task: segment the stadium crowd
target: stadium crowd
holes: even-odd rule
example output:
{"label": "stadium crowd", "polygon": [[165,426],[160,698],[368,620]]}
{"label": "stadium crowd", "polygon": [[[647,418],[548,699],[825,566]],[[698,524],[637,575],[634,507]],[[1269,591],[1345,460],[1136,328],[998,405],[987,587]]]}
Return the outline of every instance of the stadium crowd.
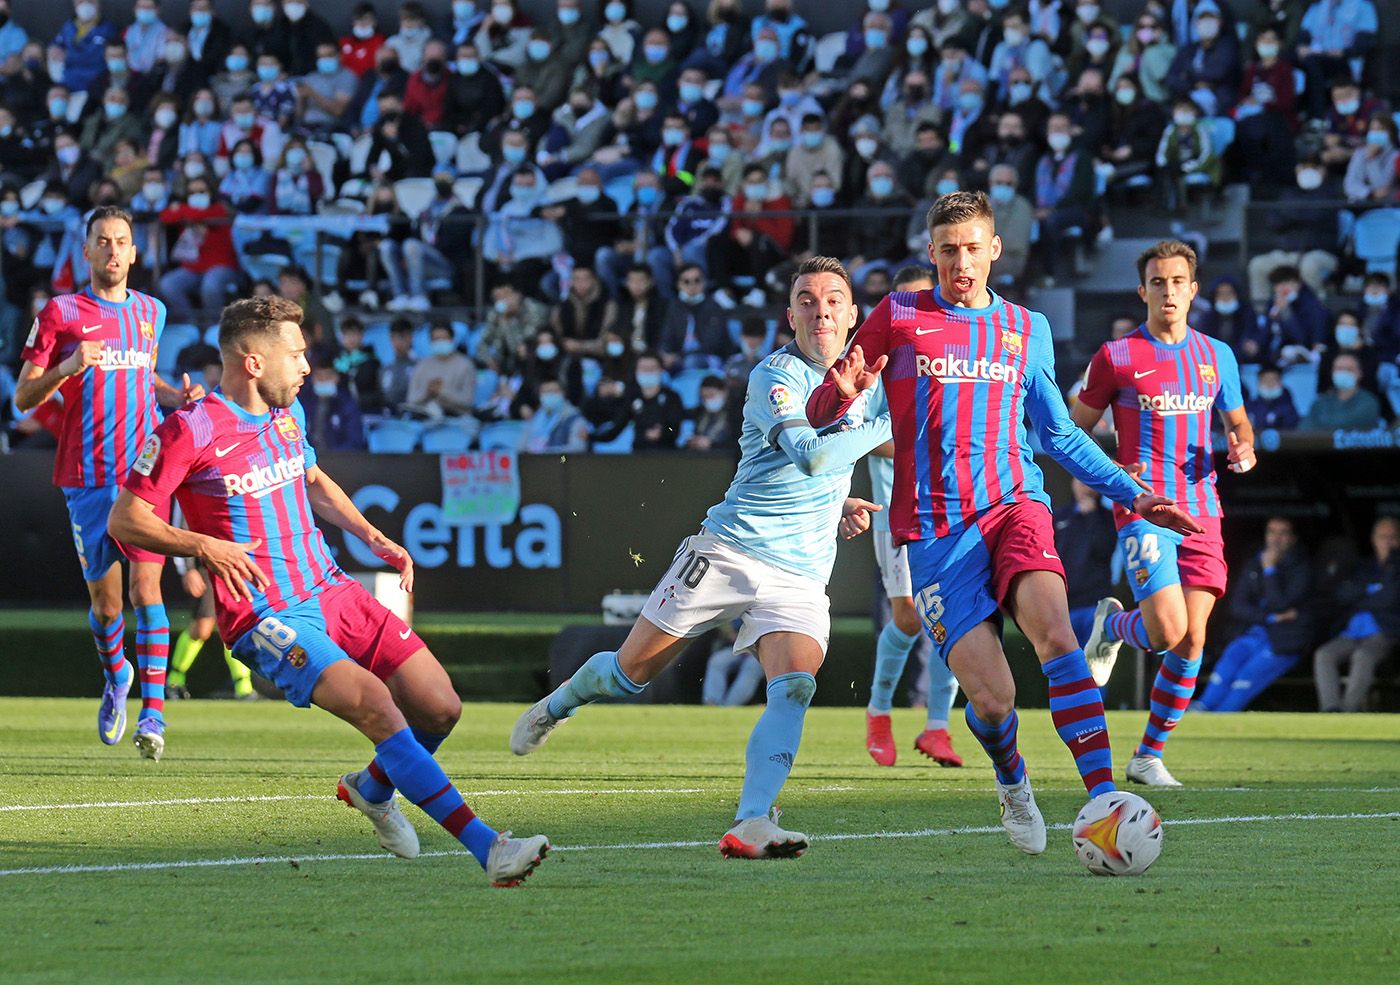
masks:
{"label": "stadium crowd", "polygon": [[[456,451],[479,444],[543,452],[677,448],[735,452],[747,371],[788,336],[777,311],[792,264],[816,252],[846,260],[863,306],[881,298],[899,266],[927,261],[923,214],[936,196],[964,188],[989,192],[1005,248],[992,285],[1014,300],[1045,281],[1073,282],[1076,252],[1112,238],[1112,210],[1126,205],[1177,216],[1231,182],[1248,182],[1254,200],[1271,200],[1271,246],[1236,273],[1204,283],[1192,324],[1232,345],[1243,367],[1257,428],[1370,428],[1400,410],[1400,302],[1391,277],[1357,254],[1355,229],[1400,199],[1400,147],[1395,116],[1376,90],[1377,7],[1371,0],[1258,0],[1243,17],[1226,0],[1150,0],[1111,6],[1137,15],[1116,21],[1100,2],[941,0],[913,12],[894,0],[870,0],[843,32],[816,37],[792,0],[766,0],[753,17],[738,0],[669,4],[659,21],[638,17],[630,0],[560,0],[544,21],[509,0],[400,5],[397,23],[358,3],[343,37],[303,0],[251,0],[247,28],[226,23],[210,0],[192,0],[175,21],[156,0],[136,0],[130,23],[117,22],[98,0],[80,0],[56,37],[32,37],[14,0],[0,0],[0,359],[10,441],[43,443],[42,421],[19,419],[7,393],[27,322],[51,294],[83,287],[82,219],[90,207],[117,203],[135,214],[141,255],[132,283],[162,297],[170,311],[160,366],[210,383],[219,371],[212,313],[233,296],[276,292],[304,306],[315,376],[301,394],[320,447]],[[488,306],[471,306],[480,269]]]}

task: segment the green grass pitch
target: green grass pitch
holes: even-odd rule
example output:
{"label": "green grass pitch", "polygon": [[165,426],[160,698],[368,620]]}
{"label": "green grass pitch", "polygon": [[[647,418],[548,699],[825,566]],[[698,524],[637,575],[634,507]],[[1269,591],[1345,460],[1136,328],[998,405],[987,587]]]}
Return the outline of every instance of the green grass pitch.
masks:
{"label": "green grass pitch", "polygon": [[[961,724],[953,732],[969,767],[941,770],[911,752],[919,713],[896,711],[900,763],[882,770],[867,759],[860,710],[814,708],[782,803],[785,824],[814,837],[806,858],[762,863],[721,860],[715,847],[737,803],[745,742],[758,708],[589,707],[534,758],[515,759],[505,746],[518,706],[471,705],[439,757],[477,811],[496,827],[549,834],[557,850],[521,889],[495,891],[454,841],[409,805],[426,855],[410,863],[379,853],[367,821],[332,798],[336,774],[363,764],[369,745],[330,715],[274,704],[174,703],[166,759],[158,764],[138,760],[128,738],[108,749],[95,736],[96,700],[0,699],[0,713],[0,983],[486,982],[1178,982],[1397,982],[1400,972],[1400,719],[1393,716],[1188,715],[1170,744],[1170,766],[1189,788],[1148,793],[1167,823],[1162,859],[1142,878],[1093,878],[1075,861],[1066,829],[1085,797],[1045,711],[1022,715],[1021,740],[1051,832],[1048,852],[1034,859],[1012,849],[999,829],[990,768]],[[1142,714],[1110,714],[1120,770]]]}

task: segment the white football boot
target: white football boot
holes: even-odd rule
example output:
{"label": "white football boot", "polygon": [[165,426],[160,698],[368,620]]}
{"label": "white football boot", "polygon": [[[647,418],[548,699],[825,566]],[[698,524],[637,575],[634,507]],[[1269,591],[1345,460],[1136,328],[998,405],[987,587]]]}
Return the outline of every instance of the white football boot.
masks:
{"label": "white football boot", "polygon": [[1103,598],[1096,604],[1091,632],[1086,643],[1084,650],[1087,663],[1096,686],[1103,687],[1108,683],[1122,644],[1122,640],[1112,641],[1105,639],[1105,624],[1110,615],[1123,612],[1123,605],[1115,598]]}
{"label": "white football boot", "polygon": [[1001,807],[1001,822],[1013,844],[1027,854],[1039,855],[1046,849],[1046,830],[1043,817],[1036,804],[1028,777],[1018,783],[1010,785],[996,784]]}
{"label": "white football boot", "polygon": [[510,738],[510,748],[513,753],[519,756],[529,755],[545,743],[554,729],[567,722],[568,718],[556,719],[548,711],[548,695],[521,715],[513,727]]}
{"label": "white football boot", "polygon": [[361,812],[370,819],[382,848],[402,858],[413,859],[419,855],[419,840],[416,830],[399,809],[396,797],[392,796],[385,802],[372,802],[361,796],[357,785],[360,775],[358,771],[340,777],[337,789],[337,798]]}
{"label": "white football boot", "polygon": [[499,832],[489,852],[485,869],[493,887],[506,888],[519,886],[547,855],[551,847],[547,837],[540,835],[517,839],[512,837],[511,831]]}
{"label": "white football boot", "polygon": [[782,829],[776,823],[780,816],[780,811],[774,807],[768,815],[747,818],[737,821],[719,842],[719,852],[727,858],[762,859],[793,858],[800,857],[808,848],[808,839],[805,834]]}
{"label": "white football boot", "polygon": [[1179,788],[1184,785],[1174,778],[1165,766],[1160,757],[1145,755],[1135,755],[1129,760],[1126,770],[1126,776],[1129,781],[1149,786],[1173,788]]}

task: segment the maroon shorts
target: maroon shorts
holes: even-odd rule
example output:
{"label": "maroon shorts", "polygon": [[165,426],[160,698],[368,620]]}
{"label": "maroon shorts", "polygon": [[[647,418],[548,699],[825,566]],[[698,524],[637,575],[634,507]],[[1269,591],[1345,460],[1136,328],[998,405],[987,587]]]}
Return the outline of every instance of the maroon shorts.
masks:
{"label": "maroon shorts", "polygon": [[1029,500],[996,507],[981,517],[977,523],[990,558],[993,577],[993,595],[999,605],[1005,606],[1013,579],[1020,574],[1031,571],[1051,571],[1065,581],[1065,573],[1056,548],[1052,515],[1044,504]]}
{"label": "maroon shorts", "polygon": [[389,678],[412,654],[426,647],[420,637],[399,617],[377,600],[357,581],[349,580],[323,593],[318,599],[325,619],[327,635],[352,659],[382,680]]}

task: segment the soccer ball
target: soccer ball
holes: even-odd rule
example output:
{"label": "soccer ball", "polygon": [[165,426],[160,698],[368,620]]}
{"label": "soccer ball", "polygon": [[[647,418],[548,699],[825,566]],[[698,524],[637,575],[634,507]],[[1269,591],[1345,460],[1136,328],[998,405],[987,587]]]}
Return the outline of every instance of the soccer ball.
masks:
{"label": "soccer ball", "polygon": [[1162,841],[1162,822],[1154,808],[1141,796],[1123,791],[1113,791],[1097,796],[1083,808],[1074,822],[1072,833],[1076,856],[1095,875],[1140,875],[1150,867],[1160,854]]}

